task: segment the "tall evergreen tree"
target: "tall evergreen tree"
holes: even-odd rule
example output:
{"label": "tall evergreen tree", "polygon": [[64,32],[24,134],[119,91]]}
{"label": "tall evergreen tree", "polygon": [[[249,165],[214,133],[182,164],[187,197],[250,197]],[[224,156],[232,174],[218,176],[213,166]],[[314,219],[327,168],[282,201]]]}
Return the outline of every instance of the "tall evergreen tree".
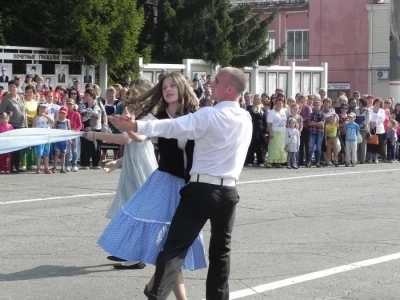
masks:
{"label": "tall evergreen tree", "polygon": [[233,66],[241,68],[244,67],[255,67],[258,63],[267,65],[271,65],[275,61],[284,53],[285,45],[281,46],[272,53],[267,53],[269,44],[268,35],[268,25],[272,23],[276,16],[276,13],[272,13],[268,18],[262,20],[262,12],[253,15],[253,6],[250,4],[242,4],[232,8],[229,13],[230,17],[235,21],[233,29],[229,35],[229,39],[233,53],[233,57],[230,63]]}
{"label": "tall evergreen tree", "polygon": [[275,13],[263,21],[260,13],[252,16],[253,6],[249,4],[240,5],[232,7],[229,0],[204,0],[200,1],[190,0],[158,0],[158,20],[153,32],[154,40],[152,58],[154,62],[180,63],[185,58],[200,58],[210,62],[215,65],[219,64],[223,66],[231,65],[237,67],[254,66],[260,61],[267,64],[271,64],[284,52],[284,46],[279,47],[275,52],[267,56],[268,42],[268,25],[275,19]]}
{"label": "tall evergreen tree", "polygon": [[154,35],[155,37],[152,55],[153,60],[160,62],[179,63],[185,58],[201,58],[215,64],[223,62],[229,63],[231,57],[231,53],[227,39],[228,35],[232,28],[232,21],[228,14],[229,2],[225,0],[215,1],[210,1],[206,0],[202,1],[166,0],[158,0],[158,20]]}

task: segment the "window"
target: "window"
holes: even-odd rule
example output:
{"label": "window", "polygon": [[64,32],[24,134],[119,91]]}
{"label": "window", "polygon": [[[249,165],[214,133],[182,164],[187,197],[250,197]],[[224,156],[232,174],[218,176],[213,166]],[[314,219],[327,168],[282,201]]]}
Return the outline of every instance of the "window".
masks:
{"label": "window", "polygon": [[258,89],[257,93],[260,94],[265,93],[266,91],[266,73],[259,73],[258,76]]}
{"label": "window", "polygon": [[303,73],[303,93],[304,95],[308,95],[311,94],[311,73]]}
{"label": "window", "polygon": [[274,52],[275,50],[275,31],[269,31],[268,34],[268,42],[269,42],[267,51],[267,55]]}
{"label": "window", "polygon": [[321,87],[321,83],[320,85],[321,79],[321,74],[317,73],[313,73],[312,83],[313,85],[313,93],[317,93]]}
{"label": "window", "polygon": [[279,73],[279,83],[278,87],[285,93],[286,96],[287,94],[287,85],[288,77],[288,73]]}
{"label": "window", "polygon": [[247,85],[245,91],[247,92],[251,92],[250,88],[251,84],[250,86],[251,77],[251,73],[247,72],[245,72],[245,76],[247,80]]}
{"label": "window", "polygon": [[309,31],[287,31],[287,59],[290,60],[307,60],[309,57]]}
{"label": "window", "polygon": [[268,73],[268,91],[269,95],[270,95],[274,94],[277,87],[277,73]]}
{"label": "window", "polygon": [[295,74],[295,93],[300,93],[302,92],[301,87],[301,73],[297,72]]}

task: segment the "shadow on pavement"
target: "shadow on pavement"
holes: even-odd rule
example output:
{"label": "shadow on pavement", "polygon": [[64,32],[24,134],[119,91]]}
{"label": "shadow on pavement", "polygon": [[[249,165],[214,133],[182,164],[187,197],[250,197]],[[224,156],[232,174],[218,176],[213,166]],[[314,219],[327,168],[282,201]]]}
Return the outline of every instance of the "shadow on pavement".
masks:
{"label": "shadow on pavement", "polygon": [[[113,272],[118,270],[113,269],[111,264],[102,264],[104,265],[86,266],[78,267],[72,266],[68,266],[44,265],[36,267],[32,269],[6,274],[0,274],[0,282],[20,281],[25,280],[39,279],[57,277],[66,277],[86,275],[94,273]],[[96,270],[96,268],[101,268],[107,266],[111,269],[106,269]]]}

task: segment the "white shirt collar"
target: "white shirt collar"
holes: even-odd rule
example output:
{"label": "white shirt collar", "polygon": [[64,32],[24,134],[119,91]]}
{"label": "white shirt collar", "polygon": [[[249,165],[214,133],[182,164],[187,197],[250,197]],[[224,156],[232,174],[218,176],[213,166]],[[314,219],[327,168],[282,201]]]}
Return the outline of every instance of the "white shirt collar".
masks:
{"label": "white shirt collar", "polygon": [[220,108],[227,107],[235,107],[240,108],[239,103],[236,101],[220,101],[222,102],[218,102],[218,104],[214,106]]}

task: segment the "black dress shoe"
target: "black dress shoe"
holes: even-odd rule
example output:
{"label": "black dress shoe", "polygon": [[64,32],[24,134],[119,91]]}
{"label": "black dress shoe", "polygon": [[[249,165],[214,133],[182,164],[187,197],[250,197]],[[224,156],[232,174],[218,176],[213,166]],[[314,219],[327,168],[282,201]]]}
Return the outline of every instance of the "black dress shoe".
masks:
{"label": "black dress shoe", "polygon": [[147,266],[143,263],[139,262],[136,264],[129,265],[119,264],[114,264],[113,266],[114,268],[119,270],[130,269],[142,269],[146,267]]}
{"label": "black dress shoe", "polygon": [[112,261],[121,262],[126,262],[126,260],[113,256],[107,256],[107,259]]}

